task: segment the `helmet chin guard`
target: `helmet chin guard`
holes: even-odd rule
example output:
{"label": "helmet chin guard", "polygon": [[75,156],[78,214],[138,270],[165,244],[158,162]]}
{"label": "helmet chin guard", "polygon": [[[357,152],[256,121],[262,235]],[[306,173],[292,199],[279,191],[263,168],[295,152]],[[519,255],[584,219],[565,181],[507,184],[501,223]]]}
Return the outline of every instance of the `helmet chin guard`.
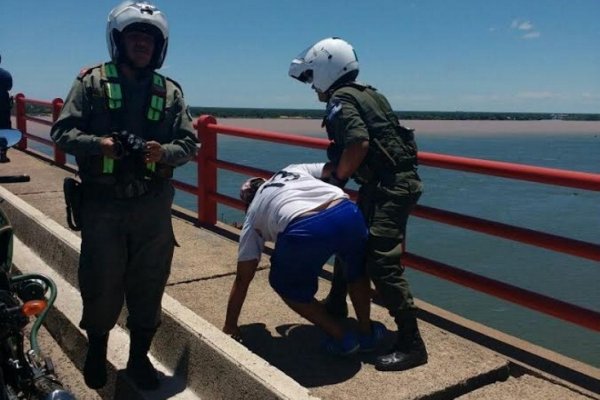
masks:
{"label": "helmet chin guard", "polygon": [[155,39],[155,47],[153,56],[151,61],[149,67],[153,69],[159,69],[163,64],[167,52],[169,31],[166,16],[152,4],[145,2],[125,1],[113,9],[108,16],[106,33],[108,50],[112,61],[116,63],[124,61],[125,53],[122,43],[122,36],[125,31],[130,30],[140,31],[153,35]]}

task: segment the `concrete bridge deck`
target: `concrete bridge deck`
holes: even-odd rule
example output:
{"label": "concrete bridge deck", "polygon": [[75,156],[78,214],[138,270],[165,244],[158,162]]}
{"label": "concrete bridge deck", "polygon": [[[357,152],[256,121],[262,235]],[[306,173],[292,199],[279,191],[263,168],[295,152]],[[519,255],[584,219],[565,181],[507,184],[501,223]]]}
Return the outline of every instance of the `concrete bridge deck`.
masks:
{"label": "concrete bridge deck", "polygon": [[[600,370],[498,333],[421,302],[420,306],[428,322],[445,321],[442,325],[419,321],[430,356],[428,364],[405,372],[379,372],[374,369],[372,356],[358,356],[345,359],[336,359],[320,354],[318,346],[321,336],[319,331],[288,309],[268,285],[268,256],[264,258],[250,289],[241,317],[244,346],[238,344],[219,331],[223,323],[226,303],[235,272],[237,230],[225,225],[201,228],[193,224],[184,210],[176,209],[174,213],[175,234],[180,247],[176,248],[172,270],[163,303],[164,321],[152,349],[154,358],[163,365],[165,389],[154,393],[134,393],[118,380],[112,380],[107,388],[97,393],[84,388],[77,369],[66,369],[66,380],[81,398],[218,398],[359,399],[600,399]],[[85,341],[77,326],[80,314],[76,275],[79,238],[67,229],[62,189],[63,178],[72,174],[26,153],[10,149],[11,164],[0,164],[0,174],[29,174],[31,182],[5,185],[0,189],[1,206],[13,222],[19,241],[15,250],[15,265],[25,271],[37,270],[32,261],[49,265],[53,271],[43,270],[59,282],[59,301],[46,326],[61,348],[51,351],[65,352],[76,368],[82,369]],[[543,361],[537,364],[549,366],[547,371],[542,371],[451,332],[476,332],[468,336],[489,338],[488,342],[499,341]],[[126,361],[127,335],[123,328],[117,328],[111,338],[109,359],[115,371],[122,369]],[[384,309],[375,304],[372,315],[393,330],[393,322]],[[561,379],[573,375],[583,384],[579,386]],[[322,278],[319,294],[324,294],[329,283]],[[63,373],[62,362],[57,362],[58,374]],[[19,258],[21,253],[31,252],[30,258]],[[56,353],[65,364],[66,358]],[[460,328],[447,330],[449,325]]]}

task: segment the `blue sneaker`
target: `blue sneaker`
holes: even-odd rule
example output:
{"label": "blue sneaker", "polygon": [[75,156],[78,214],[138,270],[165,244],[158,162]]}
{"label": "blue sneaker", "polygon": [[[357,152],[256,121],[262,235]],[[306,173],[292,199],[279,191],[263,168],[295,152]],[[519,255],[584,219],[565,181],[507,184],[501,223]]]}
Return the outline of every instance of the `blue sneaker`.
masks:
{"label": "blue sneaker", "polygon": [[383,323],[376,321],[371,322],[371,333],[368,335],[359,335],[358,339],[360,348],[360,352],[370,352],[375,350],[377,346],[383,339],[388,331],[386,327]]}
{"label": "blue sneaker", "polygon": [[341,340],[337,340],[332,337],[328,337],[322,344],[322,348],[325,353],[336,356],[347,356],[357,352],[360,347],[357,336],[351,332],[347,332]]}

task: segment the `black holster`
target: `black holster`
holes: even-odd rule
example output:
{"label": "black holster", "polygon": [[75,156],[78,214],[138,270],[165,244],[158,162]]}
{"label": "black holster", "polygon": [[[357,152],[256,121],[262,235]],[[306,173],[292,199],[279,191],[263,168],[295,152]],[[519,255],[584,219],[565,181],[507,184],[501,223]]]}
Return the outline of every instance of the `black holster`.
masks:
{"label": "black holster", "polygon": [[65,178],[63,185],[66,207],[67,223],[70,229],[77,231],[81,231],[81,219],[82,193],[81,182],[78,181],[72,178]]}

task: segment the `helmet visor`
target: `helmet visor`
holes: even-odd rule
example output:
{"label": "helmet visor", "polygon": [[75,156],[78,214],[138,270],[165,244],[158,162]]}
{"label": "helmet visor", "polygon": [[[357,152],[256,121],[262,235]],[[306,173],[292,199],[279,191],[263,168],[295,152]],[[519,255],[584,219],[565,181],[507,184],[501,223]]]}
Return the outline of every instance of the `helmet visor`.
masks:
{"label": "helmet visor", "polygon": [[297,55],[294,59],[295,61],[304,62],[306,59],[309,52],[313,47],[314,46],[309,46]]}
{"label": "helmet visor", "polygon": [[312,45],[301,52],[293,59],[289,69],[289,75],[294,78],[304,83],[312,84],[313,80],[313,70],[311,61],[307,62],[307,60],[309,53],[313,48]]}

